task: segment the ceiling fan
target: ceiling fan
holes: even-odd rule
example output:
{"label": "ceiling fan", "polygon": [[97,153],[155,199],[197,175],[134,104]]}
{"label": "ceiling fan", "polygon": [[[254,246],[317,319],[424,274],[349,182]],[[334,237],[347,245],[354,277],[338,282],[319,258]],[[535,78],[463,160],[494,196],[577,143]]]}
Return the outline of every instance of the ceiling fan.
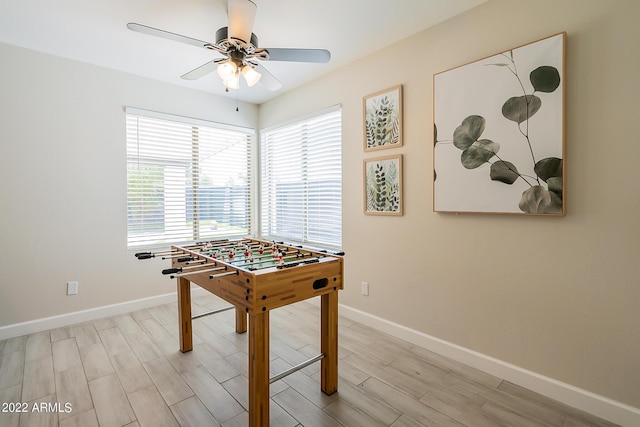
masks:
{"label": "ceiling fan", "polygon": [[259,48],[257,36],[252,33],[257,7],[252,0],[228,0],[228,26],[217,30],[215,36],[215,43],[208,42],[136,23],[128,23],[127,27],[131,30],[215,51],[223,56],[200,66],[181,76],[184,80],[196,80],[216,70],[227,90],[232,89],[238,89],[240,81],[240,73],[245,79],[249,87],[259,82],[266,88],[273,91],[280,89],[283,85],[258,61],[285,61],[294,62],[325,63],[329,62],[331,55],[329,51],[324,49],[272,48]]}

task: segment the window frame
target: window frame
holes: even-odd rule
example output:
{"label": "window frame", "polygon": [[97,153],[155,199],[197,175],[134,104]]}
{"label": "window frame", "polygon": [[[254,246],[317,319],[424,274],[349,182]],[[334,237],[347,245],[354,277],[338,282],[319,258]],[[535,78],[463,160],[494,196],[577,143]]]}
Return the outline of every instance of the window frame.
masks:
{"label": "window frame", "polygon": [[[256,148],[257,144],[256,129],[182,116],[130,107],[124,107],[125,117],[125,130],[127,214],[126,222],[127,226],[126,237],[128,250],[164,248],[174,244],[182,244],[189,243],[203,239],[244,237],[256,233],[256,212],[259,208],[257,204],[258,175],[259,171],[256,162]],[[189,126],[191,127],[191,158],[188,162],[191,170],[190,200],[186,184],[184,188],[185,194],[182,202],[185,207],[185,219],[191,212],[193,216],[191,230],[185,238],[177,238],[165,233],[163,241],[159,241],[160,237],[150,241],[136,242],[131,230],[130,217],[131,213],[130,186],[130,167],[133,159],[148,161],[149,157],[140,156],[140,152],[132,156],[129,149],[129,123],[130,117],[137,121],[141,118],[156,120]],[[199,170],[200,165],[198,151],[194,151],[200,144],[200,134],[203,128],[209,128],[216,132],[234,132],[243,137],[246,144],[246,184],[245,207],[243,219],[246,223],[246,232],[238,233],[219,233],[214,236],[201,234],[200,226],[202,221],[202,205],[198,203],[201,189],[199,182],[200,177]],[[166,167],[157,163],[150,162],[151,167]],[[166,216],[166,207],[163,200],[162,214]],[[136,135],[138,147],[140,143],[140,136]],[[144,199],[144,191],[140,191],[140,198]],[[189,210],[189,205],[195,203],[194,207]],[[168,154],[164,152],[157,157]]]}
{"label": "window frame", "polygon": [[[272,126],[267,127],[260,130],[259,147],[259,158],[258,163],[260,168],[258,189],[259,195],[259,200],[257,209],[259,213],[258,227],[260,227],[260,234],[264,240],[281,240],[289,243],[303,245],[321,249],[336,250],[342,250],[342,238],[343,234],[342,221],[343,174],[342,151],[342,109],[340,104],[331,107]],[[268,191],[265,191],[265,186],[274,186],[273,182],[265,182],[266,164],[269,160],[265,148],[270,135],[276,132],[285,132],[294,127],[321,120],[325,116],[336,114],[336,122],[331,124],[337,127],[338,132],[337,143],[340,158],[339,163],[339,191],[336,193],[338,197],[338,219],[339,227],[338,240],[333,242],[309,240],[309,198],[302,209],[307,211],[304,215],[306,239],[298,240],[285,235],[271,233],[274,218],[264,218],[271,216],[264,211],[268,209],[272,211],[277,208],[273,207],[274,200],[265,201],[265,198],[269,198]],[[309,138],[318,138],[317,134]],[[275,191],[271,188],[271,192]]]}

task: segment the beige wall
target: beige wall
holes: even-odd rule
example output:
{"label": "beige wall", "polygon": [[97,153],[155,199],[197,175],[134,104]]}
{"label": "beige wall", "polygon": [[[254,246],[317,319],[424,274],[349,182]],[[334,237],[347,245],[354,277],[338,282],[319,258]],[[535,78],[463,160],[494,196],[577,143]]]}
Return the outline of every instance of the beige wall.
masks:
{"label": "beige wall", "polygon": [[[218,97],[110,70],[6,45],[0,44],[0,215],[0,327],[7,325],[169,293],[175,291],[175,282],[159,274],[165,263],[157,261],[138,262],[126,246],[126,158],[124,105],[256,128],[258,106],[241,104],[237,113],[235,100]],[[79,295],[66,297],[66,281],[79,280]]]}
{"label": "beige wall", "polygon": [[[636,407],[640,407],[640,209],[639,167],[640,145],[634,132],[638,118],[640,59],[638,52],[640,4],[637,0],[553,0],[545,1],[491,0],[481,6],[280,97],[260,107],[260,124],[265,127],[339,102],[343,108],[343,219],[346,285],[340,299],[343,304],[538,373]],[[567,109],[566,113],[567,217],[557,218],[492,215],[437,214],[432,212],[432,74],[563,31],[567,31]],[[362,159],[395,152],[404,154],[405,215],[401,217],[365,216],[362,212]],[[404,84],[404,147],[365,155],[362,149],[362,96],[398,84]],[[370,296],[360,296],[360,281],[370,282]]]}

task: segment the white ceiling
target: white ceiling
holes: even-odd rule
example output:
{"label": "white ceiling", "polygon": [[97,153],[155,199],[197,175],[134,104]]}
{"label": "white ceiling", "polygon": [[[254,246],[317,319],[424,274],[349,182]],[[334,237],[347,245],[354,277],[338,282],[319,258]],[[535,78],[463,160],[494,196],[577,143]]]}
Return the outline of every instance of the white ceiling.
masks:
{"label": "white ceiling", "polygon": [[[215,73],[196,81],[181,80],[179,76],[219,56],[211,51],[131,31],[126,28],[127,22],[135,22],[206,41],[215,41],[215,30],[227,25],[227,0],[118,0],[102,1],[72,0],[0,0],[0,42],[6,43],[134,74],[223,96],[237,97],[235,91],[225,94],[223,85]],[[266,61],[261,63],[284,85],[279,91],[270,92],[259,85],[249,88],[242,85],[237,95],[240,100],[258,104],[364,56],[483,3],[485,0],[254,0],[258,7],[253,32],[257,35],[260,47],[323,48],[331,51],[333,59],[327,64],[312,64]]]}

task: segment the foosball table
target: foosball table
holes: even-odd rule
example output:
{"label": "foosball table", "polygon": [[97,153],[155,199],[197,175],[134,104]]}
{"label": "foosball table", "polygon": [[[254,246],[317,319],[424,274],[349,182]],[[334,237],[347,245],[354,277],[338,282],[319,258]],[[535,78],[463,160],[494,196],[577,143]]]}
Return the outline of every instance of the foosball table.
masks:
{"label": "foosball table", "polygon": [[[235,309],[236,333],[245,333],[248,325],[249,427],[269,426],[269,384],[318,360],[321,364],[321,390],[329,395],[337,391],[338,371],[338,291],[343,289],[343,253],[333,253],[275,242],[247,238],[236,240],[217,240],[182,246],[172,246],[170,250],[162,252],[143,252],[135,254],[138,259],[158,257],[171,260],[171,268],[162,271],[177,281],[180,351],[185,352],[192,350],[192,319],[228,309]],[[269,378],[269,312],[274,309],[307,299],[321,296],[320,337],[320,354],[273,377]],[[193,316],[191,312],[191,282],[196,284],[230,303],[229,307]]]}

